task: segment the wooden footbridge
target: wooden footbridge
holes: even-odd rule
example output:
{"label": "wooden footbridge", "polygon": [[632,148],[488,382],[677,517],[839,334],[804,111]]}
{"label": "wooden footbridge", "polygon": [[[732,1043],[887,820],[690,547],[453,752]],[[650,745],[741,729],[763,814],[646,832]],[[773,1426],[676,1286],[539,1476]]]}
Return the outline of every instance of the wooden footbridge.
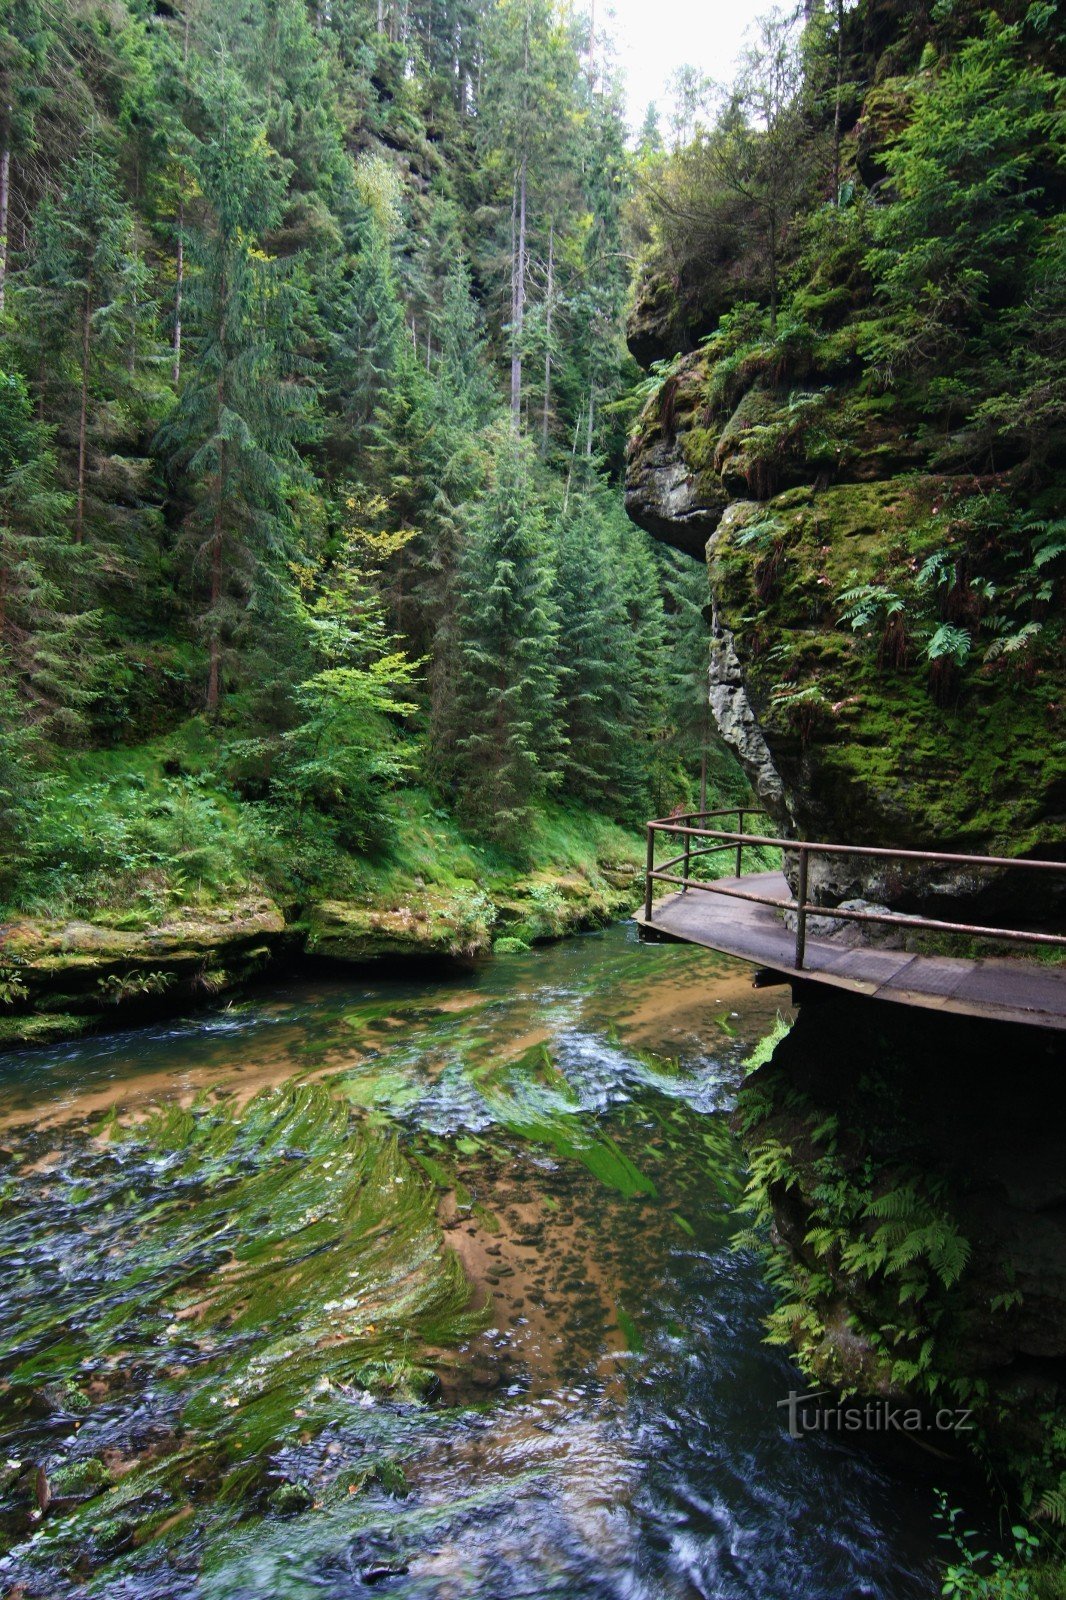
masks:
{"label": "wooden footbridge", "polygon": [[[821,855],[869,858],[906,867],[922,864],[972,870],[991,869],[1058,875],[1066,888],[1066,862],[952,854],[783,839],[745,831],[746,819],[766,814],[751,808],[689,813],[648,823],[646,897],[638,922],[643,937],[694,943],[757,964],[756,982],[805,981],[911,1006],[1066,1030],[1066,961],[1044,966],[1012,955],[985,957],[949,956],[841,942],[841,931],[854,923],[887,926],[897,932],[963,936],[970,942],[1059,948],[1066,958],[1066,934],[965,924],[873,908],[816,905],[808,897],[810,862]],[[796,863],[796,895],[780,870],[743,874],[745,849],[787,851]],[[696,859],[734,851],[734,876],[712,880],[692,874]],[[683,845],[680,853],[656,865],[656,841],[664,835]],[[655,900],[655,886],[660,883],[676,886],[676,892]],[[734,829],[721,826],[722,819],[738,818]],[[836,925],[826,934],[822,918]]]}

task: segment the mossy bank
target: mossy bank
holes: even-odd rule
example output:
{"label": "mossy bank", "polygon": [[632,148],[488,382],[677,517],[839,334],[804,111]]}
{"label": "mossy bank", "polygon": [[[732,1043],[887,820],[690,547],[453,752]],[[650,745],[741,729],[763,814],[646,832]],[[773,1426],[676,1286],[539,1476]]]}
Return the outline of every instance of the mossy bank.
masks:
{"label": "mossy bank", "polygon": [[0,1048],[43,1042],[182,1009],[226,993],[284,963],[464,962],[599,926],[632,910],[639,897],[640,837],[580,806],[543,804],[532,817],[522,853],[510,854],[465,832],[452,815],[419,788],[393,793],[378,840],[362,853],[342,849],[310,819],[302,834],[277,831],[269,811],[240,799],[211,769],[211,743],[197,721],[153,745],[83,756],[52,789],[41,852],[0,913]]}

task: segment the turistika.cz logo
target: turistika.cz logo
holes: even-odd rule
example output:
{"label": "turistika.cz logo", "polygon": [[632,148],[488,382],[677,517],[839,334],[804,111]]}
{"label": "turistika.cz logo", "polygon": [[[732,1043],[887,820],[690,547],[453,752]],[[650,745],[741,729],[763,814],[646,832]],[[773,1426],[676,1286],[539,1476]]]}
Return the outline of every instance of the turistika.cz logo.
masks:
{"label": "turistika.cz logo", "polygon": [[811,1433],[902,1433],[906,1434],[961,1433],[972,1431],[971,1410],[964,1408],[941,1408],[929,1412],[881,1398],[850,1402],[833,1398],[830,1390],[807,1394],[791,1389],[787,1398],[777,1401],[778,1409],[787,1408],[789,1436],[795,1440]]}

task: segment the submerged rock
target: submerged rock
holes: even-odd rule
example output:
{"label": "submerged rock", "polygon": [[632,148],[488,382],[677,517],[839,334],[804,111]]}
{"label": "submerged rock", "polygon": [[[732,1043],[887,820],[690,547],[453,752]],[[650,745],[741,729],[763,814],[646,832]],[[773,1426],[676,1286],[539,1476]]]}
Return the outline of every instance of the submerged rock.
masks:
{"label": "submerged rock", "polygon": [[294,1515],[311,1508],[314,1498],[312,1492],[303,1483],[293,1482],[284,1482],[272,1491],[268,1499],[268,1507],[277,1515]]}

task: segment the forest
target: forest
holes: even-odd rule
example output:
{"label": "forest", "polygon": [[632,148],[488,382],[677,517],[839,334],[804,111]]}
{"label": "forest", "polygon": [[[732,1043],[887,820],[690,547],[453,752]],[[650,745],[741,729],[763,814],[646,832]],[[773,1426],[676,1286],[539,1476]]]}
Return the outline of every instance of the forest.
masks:
{"label": "forest", "polygon": [[[559,805],[628,825],[695,795],[711,737],[704,696],[706,595],[697,570],[626,523],[617,489],[639,373],[623,342],[640,156],[628,148],[621,92],[586,22],[536,1],[313,6],[297,0],[172,5],[7,0],[0,51],[0,349],[3,461],[0,489],[0,898],[45,917],[125,908],[148,916],[256,881],[288,899],[359,890],[359,865],[437,819],[521,862],[530,858],[529,818]],[[709,755],[721,785],[743,792],[740,774],[717,747]]]}

